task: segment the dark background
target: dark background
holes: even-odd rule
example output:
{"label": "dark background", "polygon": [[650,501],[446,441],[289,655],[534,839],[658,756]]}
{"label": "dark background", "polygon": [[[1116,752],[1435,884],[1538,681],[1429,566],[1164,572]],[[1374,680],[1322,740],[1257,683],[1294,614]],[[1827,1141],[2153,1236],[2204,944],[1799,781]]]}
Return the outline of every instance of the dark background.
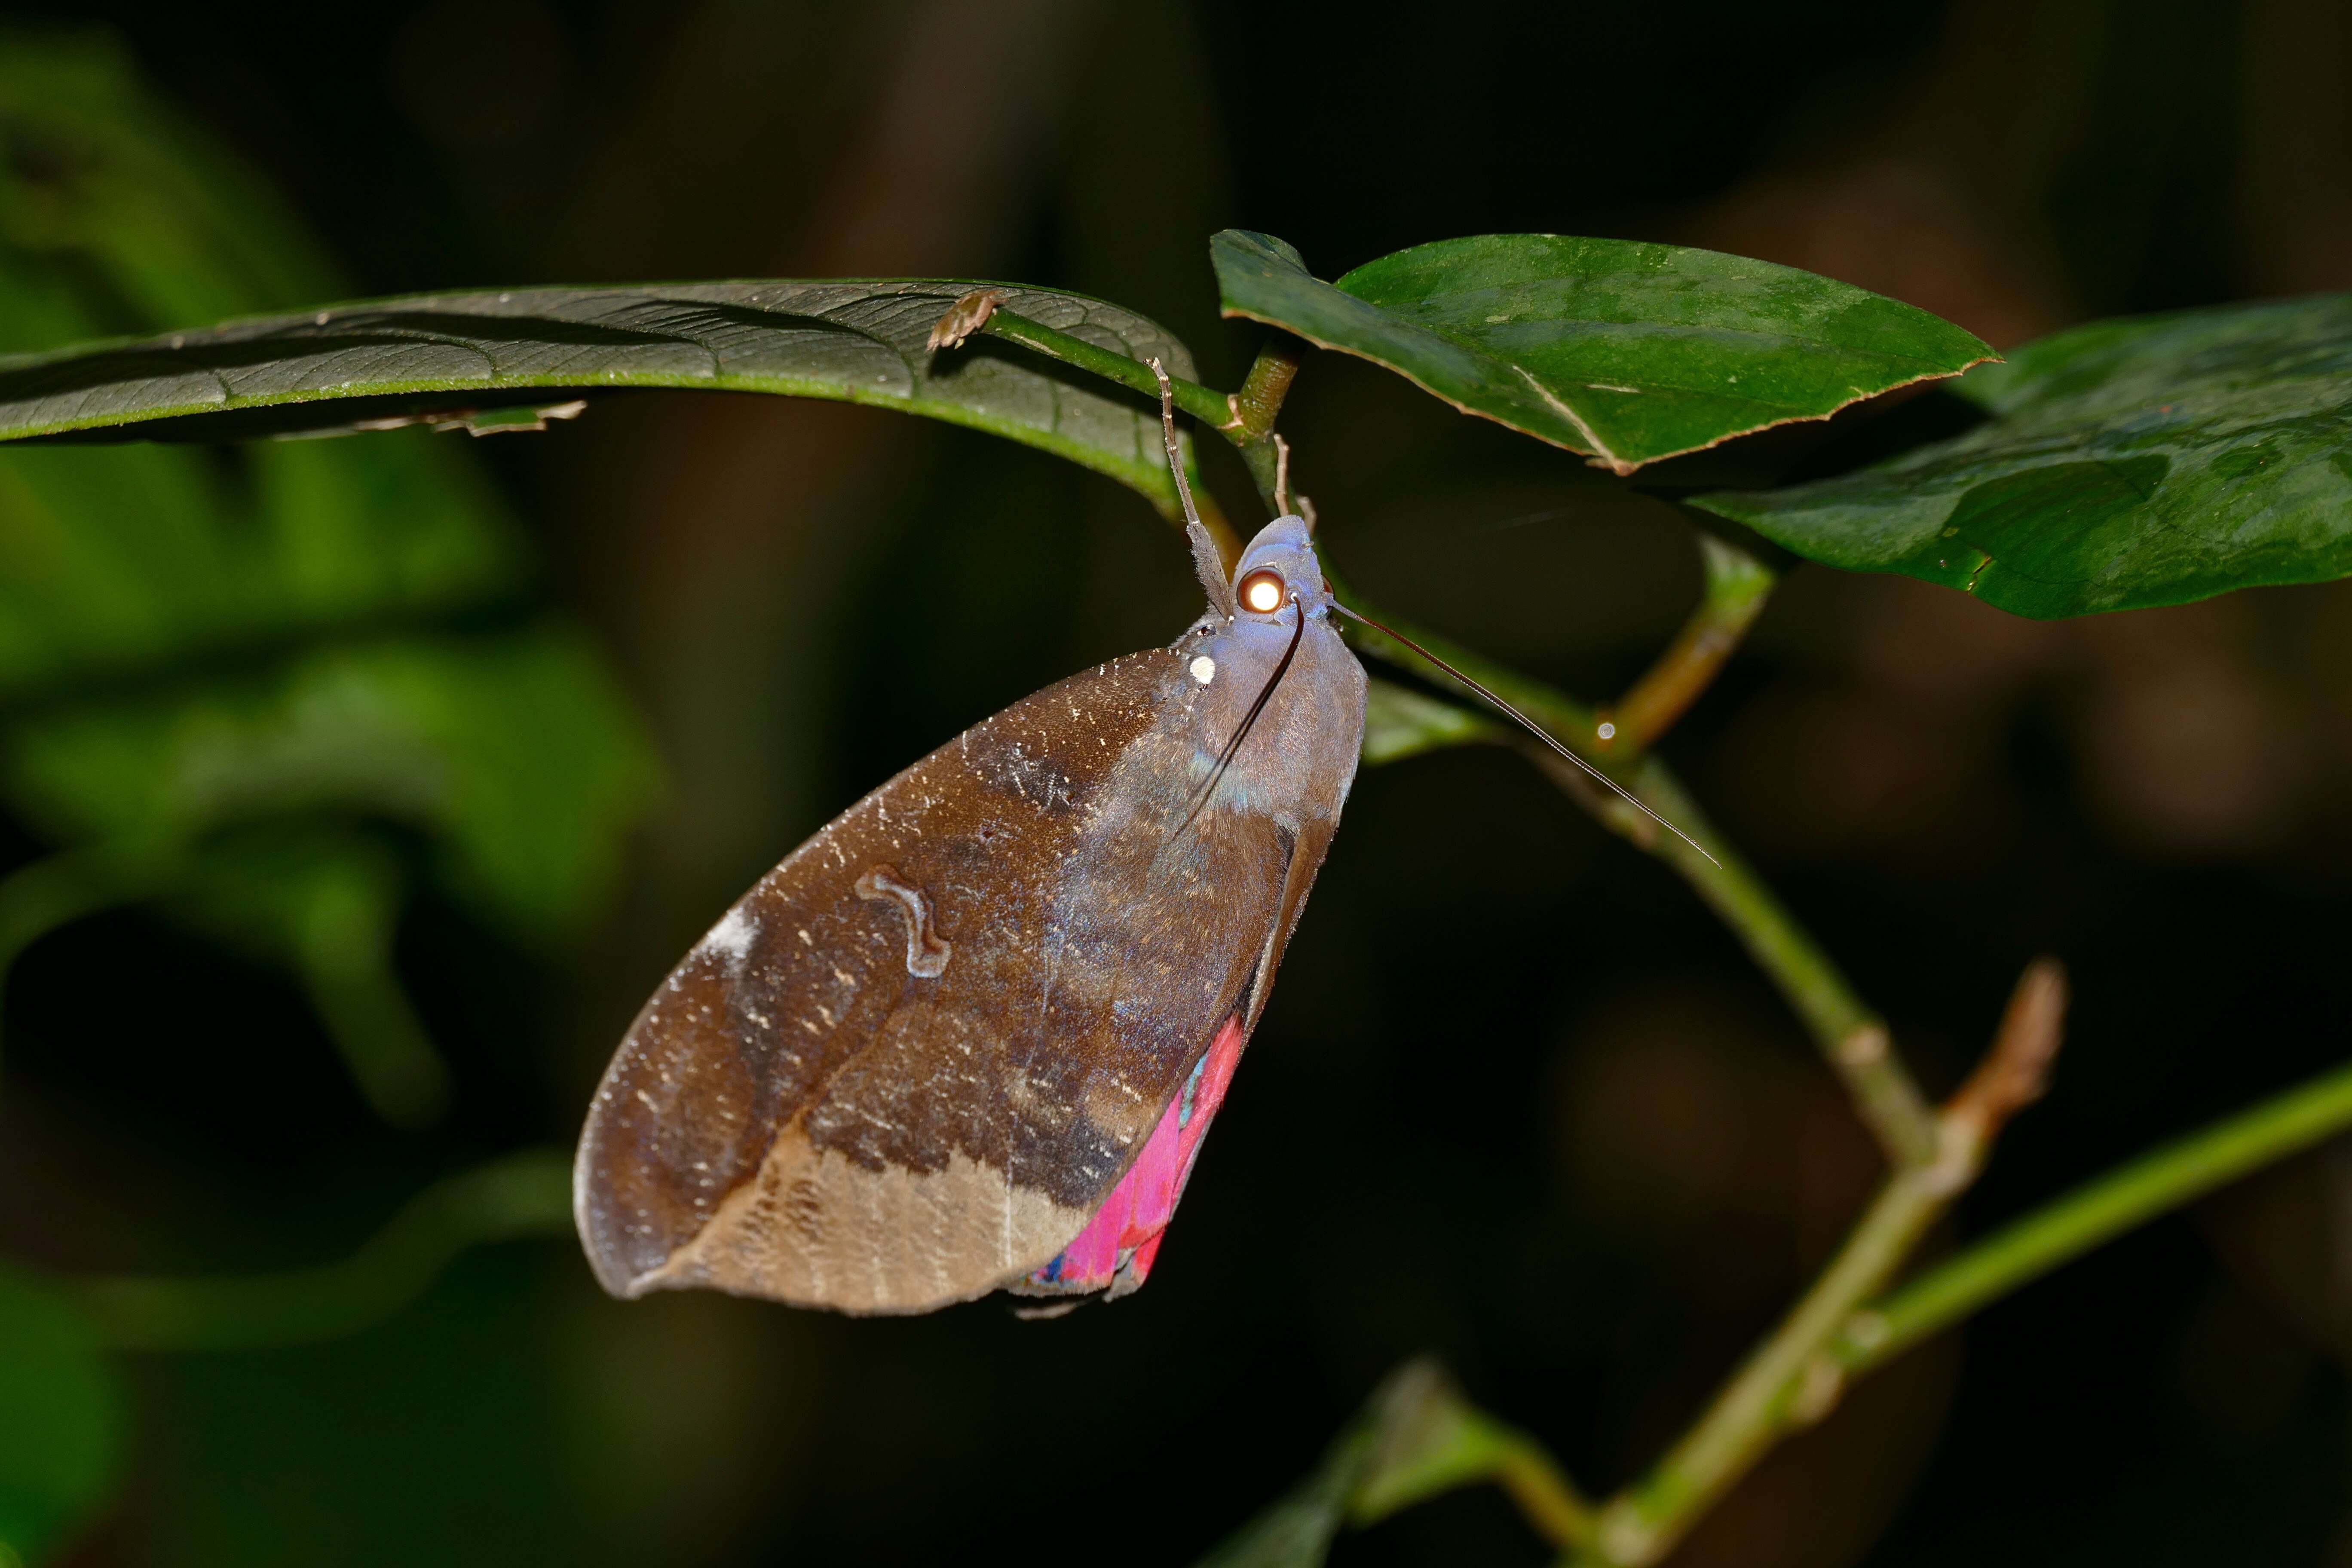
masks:
{"label": "dark background", "polygon": [[[567,1240],[475,1252],[392,1323],[323,1347],[136,1361],[140,1444],[131,1489],[70,1563],[1189,1561],[1297,1477],[1384,1370],[1425,1348],[1601,1490],[1643,1465],[1825,1256],[1876,1174],[1875,1157],[1784,1007],[1687,890],[1504,753],[1454,752],[1365,775],[1256,1042],[1148,1290],[1042,1325],[984,1303],[912,1321],[848,1321],[707,1296],[606,1302]],[[1006,277],[1100,293],[1171,324],[1231,386],[1255,339],[1216,318],[1204,239],[1227,224],[1280,234],[1324,277],[1420,240],[1520,228],[1670,239],[1808,267],[1928,307],[2004,345],[2089,317],[2352,285],[2352,18],[2326,0],[1308,5],[1136,0],[655,5],[447,0],[368,7],[7,6],[12,21],[113,27],[156,81],[286,189],[368,293],[499,283],[853,274]],[[290,988],[139,913],[100,917],[37,945],[11,980],[2,1237],[57,1268],[282,1267],[339,1255],[431,1176],[524,1142],[569,1142],[601,1062],[644,993],[740,889],[832,813],[962,725],[1096,658],[1166,640],[1197,607],[1180,545],[1135,497],[1033,452],[872,410],[647,395],[537,437],[481,444],[536,533],[552,595],[598,629],[658,740],[668,778],[622,908],[588,949],[550,967],[427,899],[403,930],[403,972],[459,1076],[446,1127],[398,1137],[372,1121]],[[2031,624],[1920,584],[1801,568],[1667,752],[1876,1005],[1934,1086],[1958,1079],[2032,953],[2066,959],[2078,996],[2054,1094],[2019,1124],[1955,1228],[1973,1234],[2123,1156],[2341,1056],[2351,848],[2352,627],[2338,587],[2269,591],[2071,624]],[[2076,1264],[1881,1375],[1764,1468],[1674,1561],[1748,1564],[2352,1562],[2344,1356],[2352,1351],[2352,1163],[2325,1150]],[[1378,600],[1586,695],[1622,685],[1671,634],[1696,589],[1696,552],[1675,513],[1356,362],[1312,361],[1285,417],[1335,559]],[[1341,1542],[1339,1563],[1540,1562],[1539,1545],[1496,1498],[1474,1493]],[[1256,515],[1237,472],[1217,472],[1235,517]]]}

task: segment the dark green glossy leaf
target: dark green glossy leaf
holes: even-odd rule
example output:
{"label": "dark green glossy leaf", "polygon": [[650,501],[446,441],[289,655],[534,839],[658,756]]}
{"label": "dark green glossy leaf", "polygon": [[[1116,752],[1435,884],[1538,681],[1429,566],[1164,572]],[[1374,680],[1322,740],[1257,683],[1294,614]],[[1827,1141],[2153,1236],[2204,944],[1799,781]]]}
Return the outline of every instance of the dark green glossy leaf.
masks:
{"label": "dark green glossy leaf", "polygon": [[66,1298],[29,1275],[0,1269],[0,1551],[2,1563],[13,1552],[27,1563],[37,1563],[104,1504],[120,1482],[127,1456],[128,1411],[125,1392],[91,1322]]}
{"label": "dark green glossy leaf", "polygon": [[1454,405],[1582,454],[1620,473],[1778,424],[1824,417],[1853,401],[1915,382],[1953,375],[1992,353],[1970,333],[1918,309],[1799,269],[1683,247],[1542,235],[1481,236],[1420,246],[1371,261],[1330,284],[1313,278],[1294,248],[1269,236],[1228,229],[1211,242],[1225,311],[1283,328],[1322,346],[1358,354],[1394,370]]}
{"label": "dark green glossy leaf", "polygon": [[2009,363],[1973,371],[1956,388],[1992,416],[1982,426],[1852,475],[1770,492],[1725,492],[1700,498],[1694,504],[1740,521],[1805,557],[1850,570],[1901,573],[1962,590],[2019,615],[2045,617],[2180,603],[2245,586],[2328,580],[2352,573],[2352,295],[2339,295],[2099,322],[2051,336],[2015,352]]}
{"label": "dark green glossy leaf", "polygon": [[[87,433],[95,437],[228,440],[263,435],[381,427],[435,411],[466,411],[483,429],[511,423],[518,393],[539,393],[538,407],[626,388],[682,388],[802,396],[873,405],[962,424],[1041,447],[1173,504],[1156,419],[1136,400],[1081,374],[984,338],[934,353],[925,343],[934,323],[974,284],[966,280],[777,280],[439,294],[349,305],[0,360],[0,440]],[[1119,307],[1055,290],[996,285],[1008,310],[1129,358],[1161,357],[1173,374],[1192,374],[1190,353],[1159,326]],[[481,425],[484,409],[503,418]]]}

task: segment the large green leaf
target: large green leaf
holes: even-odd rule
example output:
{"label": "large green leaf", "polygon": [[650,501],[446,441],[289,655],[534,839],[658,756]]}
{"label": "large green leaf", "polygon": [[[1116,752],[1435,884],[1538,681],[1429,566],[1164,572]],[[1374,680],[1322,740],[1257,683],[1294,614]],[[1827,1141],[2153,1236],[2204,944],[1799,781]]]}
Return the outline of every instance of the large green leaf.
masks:
{"label": "large green leaf", "polygon": [[12,1269],[0,1271],[0,1562],[42,1560],[108,1500],[120,1480],[127,1456],[128,1404],[119,1375],[101,1348],[95,1326],[63,1296],[29,1275]]}
{"label": "large green leaf", "polygon": [[1900,573],[1959,589],[2021,616],[2050,617],[2186,602],[2244,586],[2327,580],[2352,574],[2352,294],[2097,322],[2041,340],[1968,375],[1956,388],[1992,416],[1979,428],[1848,476],[1772,491],[1713,493],[1694,504],[1744,523],[1801,555],[1849,570]]}
{"label": "large green leaf", "polygon": [[1824,417],[1856,400],[1916,382],[1953,375],[1992,354],[1975,336],[1919,309],[1795,268],[1684,247],[1543,235],[1482,236],[1423,245],[1368,262],[1330,284],[1312,277],[1296,249],[1270,236],[1228,229],[1211,242],[1226,315],[1246,316],[1387,366],[1455,406],[1582,454],[1619,473],[1774,425]]}
{"label": "large green leaf", "polygon": [[[985,338],[934,352],[926,340],[971,281],[759,280],[650,286],[446,293],[349,305],[0,360],[0,441],[84,432],[130,438],[223,439],[379,425],[431,411],[479,410],[519,402],[552,405],[623,388],[684,388],[803,396],[881,405],[987,430],[1057,454],[1173,505],[1156,420],[1139,402],[1088,376]],[[1190,353],[1161,328],[1129,310],[1066,292],[1001,284],[1002,303],[1022,315],[1129,358],[1160,357],[1174,374],[1192,375]]]}

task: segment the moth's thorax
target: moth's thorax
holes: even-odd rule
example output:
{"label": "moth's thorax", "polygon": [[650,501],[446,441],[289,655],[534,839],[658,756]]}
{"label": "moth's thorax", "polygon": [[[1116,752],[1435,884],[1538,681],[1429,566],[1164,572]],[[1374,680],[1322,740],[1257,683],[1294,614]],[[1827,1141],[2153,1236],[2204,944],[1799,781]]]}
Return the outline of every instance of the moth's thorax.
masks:
{"label": "moth's thorax", "polygon": [[[1204,779],[1225,744],[1248,722],[1249,731],[1207,808],[1258,812],[1293,827],[1307,818],[1336,819],[1351,783],[1361,742],[1365,693],[1365,673],[1335,628],[1320,565],[1301,520],[1284,517],[1262,531],[1244,553],[1234,578],[1244,600],[1242,611],[1229,619],[1212,611],[1179,644],[1194,688],[1186,702],[1198,753],[1195,764]],[[1252,613],[1245,590],[1255,574],[1269,570],[1279,574],[1285,592],[1271,612]],[[1253,723],[1248,715],[1278,671],[1280,677]]]}

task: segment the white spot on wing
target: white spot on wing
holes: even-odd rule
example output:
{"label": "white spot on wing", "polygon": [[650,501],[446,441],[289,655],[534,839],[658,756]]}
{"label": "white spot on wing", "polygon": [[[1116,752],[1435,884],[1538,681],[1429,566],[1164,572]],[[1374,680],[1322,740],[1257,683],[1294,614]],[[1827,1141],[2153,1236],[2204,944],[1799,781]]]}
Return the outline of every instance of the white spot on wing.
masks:
{"label": "white spot on wing", "polygon": [[730,973],[740,970],[758,931],[757,923],[739,906],[730,910],[704,938],[699,949],[721,957]]}
{"label": "white spot on wing", "polygon": [[1213,659],[1205,654],[1193,658],[1189,666],[1190,673],[1198,684],[1205,687],[1213,680],[1217,668]]}

